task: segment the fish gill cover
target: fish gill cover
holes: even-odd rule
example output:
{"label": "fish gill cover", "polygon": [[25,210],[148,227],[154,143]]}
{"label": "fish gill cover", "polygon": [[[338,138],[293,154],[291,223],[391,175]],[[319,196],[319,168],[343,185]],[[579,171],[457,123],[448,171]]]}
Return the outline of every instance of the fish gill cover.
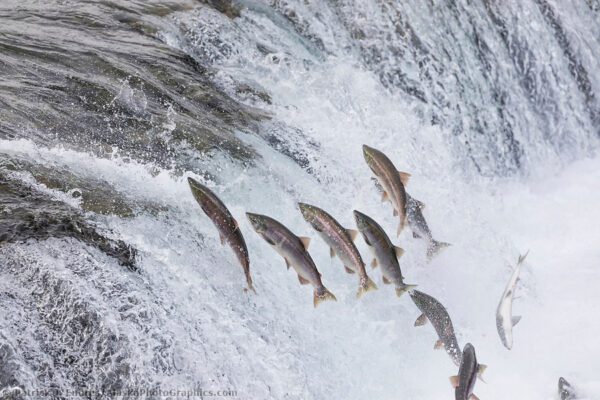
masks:
{"label": "fish gill cover", "polygon": [[[478,382],[474,390],[481,399],[546,399],[556,395],[557,378],[564,375],[583,399],[600,397],[598,324],[588,316],[600,312],[599,278],[600,122],[600,7],[593,0],[460,1],[447,2],[411,1],[106,0],[5,0],[0,3],[0,398],[153,398],[218,395],[248,399],[394,398],[435,399],[453,396],[447,377],[458,371],[445,352],[432,350],[437,337],[432,327],[412,327],[420,313],[407,295],[398,298],[378,271],[370,271],[370,253],[361,238],[355,242],[378,288],[356,299],[356,277],[348,274],[301,216],[296,204],[303,201],[328,211],[344,228],[355,228],[352,210],[358,209],[378,221],[404,255],[399,259],[404,278],[442,303],[452,319],[459,345],[473,343],[479,361],[488,365],[485,384]],[[399,170],[412,174],[405,191],[426,205],[422,212],[435,238],[453,244],[428,263],[426,241],[413,238],[408,227],[396,238],[398,219],[373,186],[361,151],[363,143],[383,151]],[[313,236],[309,251],[327,287],[338,299],[313,308],[310,286],[301,286],[283,260],[256,234],[244,216],[246,211],[272,216],[299,236]],[[214,192],[228,207],[247,241],[253,283],[258,294],[245,293],[242,267],[190,193],[187,177],[193,177]],[[513,311],[523,319],[513,330],[514,347],[508,352],[496,333],[495,310],[519,254],[530,252],[521,272]]]}

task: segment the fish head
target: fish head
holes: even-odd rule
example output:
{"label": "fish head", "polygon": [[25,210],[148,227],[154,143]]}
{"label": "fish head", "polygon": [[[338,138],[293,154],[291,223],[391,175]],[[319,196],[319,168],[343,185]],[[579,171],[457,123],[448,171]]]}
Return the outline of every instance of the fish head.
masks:
{"label": "fish head", "polygon": [[409,293],[410,297],[420,310],[423,310],[428,306],[429,302],[427,296],[428,298],[428,296],[421,292],[417,290],[410,290]]}
{"label": "fish head", "polygon": [[246,215],[253,228],[257,233],[261,234],[267,231],[268,225],[267,227],[267,222],[264,216],[262,215],[250,213],[247,212]]}
{"label": "fish head", "polygon": [[363,144],[363,155],[365,160],[367,164],[373,172],[377,175],[379,175],[379,169],[377,160],[384,155],[378,150]]}
{"label": "fish head", "polygon": [[308,204],[302,203],[298,203],[298,206],[305,220],[309,221],[309,222],[313,220],[315,216],[316,211],[316,207],[313,206]]}
{"label": "fish head", "polygon": [[205,197],[208,189],[203,185],[201,184],[196,180],[190,177],[188,177],[188,183],[193,194],[197,201],[201,203],[203,198]]}
{"label": "fish head", "polygon": [[361,233],[368,229],[370,225],[369,217],[362,213],[356,210],[353,211],[353,212],[357,228]]}

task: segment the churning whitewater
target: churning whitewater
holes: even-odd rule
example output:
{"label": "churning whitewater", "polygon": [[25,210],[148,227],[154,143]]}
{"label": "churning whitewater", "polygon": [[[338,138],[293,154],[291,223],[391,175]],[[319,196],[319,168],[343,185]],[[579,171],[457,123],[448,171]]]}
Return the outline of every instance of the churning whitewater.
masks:
{"label": "churning whitewater", "polygon": [[593,318],[600,313],[600,225],[600,6],[592,0],[458,1],[449,2],[391,1],[124,0],[119,2],[7,0],[0,3],[0,399],[77,398],[406,399],[468,398],[474,393],[479,399],[600,399],[600,324]]}

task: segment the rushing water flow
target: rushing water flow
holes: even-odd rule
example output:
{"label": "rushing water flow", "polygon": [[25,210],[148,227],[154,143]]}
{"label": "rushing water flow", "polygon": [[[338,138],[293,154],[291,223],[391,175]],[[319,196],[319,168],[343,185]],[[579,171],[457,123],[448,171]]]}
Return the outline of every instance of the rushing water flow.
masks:
{"label": "rushing water flow", "polygon": [[[600,7],[593,0],[560,1],[278,1],[59,1],[0,1],[0,398],[24,398],[24,391],[39,390],[62,396],[79,389],[79,397],[99,398],[130,389],[234,390],[241,399],[378,398],[439,399],[453,396],[447,377],[457,372],[446,353],[432,350],[436,338],[432,326],[412,327],[419,314],[407,294],[398,299],[376,269],[369,272],[380,288],[355,300],[356,277],[348,275],[296,209],[299,200],[326,209],[346,227],[353,227],[353,208],[375,217],[392,237],[398,223],[389,204],[382,204],[362,155],[362,143],[384,150],[399,169],[412,173],[406,191],[426,204],[424,214],[436,238],[453,244],[430,263],[425,256],[425,245],[406,231],[392,241],[406,250],[400,261],[405,280],[440,300],[450,312],[461,345],[471,341],[481,362],[487,364],[486,384],[478,382],[474,391],[481,399],[554,399],[559,376],[565,376],[586,399],[599,397],[600,326],[590,318],[600,312],[599,265],[600,133]],[[314,237],[309,249],[328,287],[339,300],[312,307],[312,291],[287,270],[284,262],[252,229],[243,214],[247,211],[270,215],[299,235]],[[256,296],[242,291],[245,281],[240,265],[189,192],[187,175],[213,188],[237,219],[247,241]],[[513,312],[524,317],[514,329],[514,349],[503,348],[495,328],[495,309],[519,254],[529,250]],[[370,253],[359,238],[358,246],[366,262]]]}

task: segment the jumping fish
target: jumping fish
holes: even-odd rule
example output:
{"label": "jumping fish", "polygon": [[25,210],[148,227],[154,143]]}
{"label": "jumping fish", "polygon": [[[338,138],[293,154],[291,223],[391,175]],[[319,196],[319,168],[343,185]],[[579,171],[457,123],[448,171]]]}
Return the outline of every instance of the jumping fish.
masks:
{"label": "jumping fish", "polygon": [[499,335],[504,346],[510,350],[513,344],[512,327],[520,321],[521,317],[519,316],[512,316],[512,303],[513,301],[515,288],[523,261],[527,255],[527,252],[524,256],[519,256],[518,263],[511,276],[498,306],[496,316],[496,324]]}
{"label": "jumping fish", "polygon": [[561,400],[574,400],[577,398],[576,393],[574,389],[569,383],[567,380],[562,377],[559,378],[558,387],[558,392]]}
{"label": "jumping fish", "polygon": [[471,343],[467,343],[464,348],[462,354],[462,358],[459,369],[458,375],[450,377],[451,384],[455,389],[455,400],[479,400],[477,396],[472,393],[477,379],[479,365],[476,357],[475,350]]}
{"label": "jumping fish", "polygon": [[413,237],[418,238],[423,238],[428,241],[427,252],[427,256],[429,260],[439,253],[439,251],[449,246],[449,243],[436,241],[433,237],[430,229],[422,213],[424,207],[423,203],[413,198],[406,192],[407,202],[407,219],[413,233]]}
{"label": "jumping fish", "polygon": [[329,214],[318,207],[303,203],[298,203],[299,208],[305,220],[311,224],[330,248],[330,257],[337,256],[343,262],[345,270],[350,274],[357,274],[359,287],[357,294],[357,299],[365,292],[369,290],[376,290],[377,286],[368,276],[365,270],[365,265],[360,254],[353,241],[358,231],[344,228]]}
{"label": "jumping fish", "polygon": [[385,154],[378,150],[363,144],[363,154],[366,162],[379,181],[384,190],[382,197],[382,201],[390,200],[394,208],[394,216],[398,215],[400,219],[397,231],[398,236],[406,223],[406,194],[404,186],[408,181],[410,174],[398,171],[390,160]]}
{"label": "jumping fish", "polygon": [[188,176],[188,182],[194,197],[205,213],[211,220],[219,232],[220,236],[221,244],[228,243],[235,253],[240,263],[243,267],[249,289],[256,293],[252,283],[250,273],[249,256],[245,241],[239,228],[238,224],[222,201],[211,191],[208,188],[192,178]]}
{"label": "jumping fish", "polygon": [[299,282],[303,285],[310,283],[314,288],[314,308],[323,300],[336,300],[336,298],[330,291],[326,289],[321,280],[321,276],[307,250],[310,239],[303,237],[297,237],[287,228],[277,221],[267,216],[256,214],[246,213],[248,219],[256,232],[280,254],[284,259],[288,268],[293,266],[298,275]]}
{"label": "jumping fish", "polygon": [[401,272],[398,259],[403,253],[403,249],[392,244],[389,238],[379,224],[366,215],[355,210],[354,214],[357,226],[367,244],[373,253],[374,257],[371,267],[381,266],[384,284],[389,284],[394,283],[397,296],[401,296],[405,292],[410,289],[416,287],[416,285],[408,285],[403,282],[404,279]]}

